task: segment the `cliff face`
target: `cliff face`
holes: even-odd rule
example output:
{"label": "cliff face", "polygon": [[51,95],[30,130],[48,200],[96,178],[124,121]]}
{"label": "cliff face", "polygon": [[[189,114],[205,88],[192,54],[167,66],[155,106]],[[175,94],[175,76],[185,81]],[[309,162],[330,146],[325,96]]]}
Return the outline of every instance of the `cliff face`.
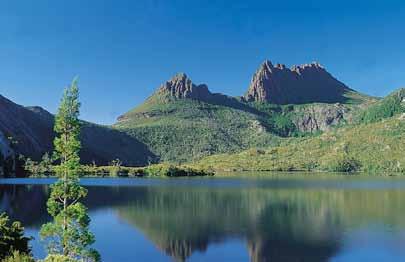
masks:
{"label": "cliff face", "polygon": [[293,122],[298,129],[303,132],[308,132],[327,131],[332,127],[346,122],[351,121],[352,115],[350,108],[341,104],[337,103],[335,104],[315,104],[311,105],[295,110],[294,115],[292,118]]}
{"label": "cliff face", "polygon": [[244,97],[245,101],[268,102],[276,104],[299,104],[317,102],[331,103],[340,102],[344,102],[346,98],[344,96],[345,93],[352,90],[335,78],[329,73],[318,63],[307,64],[299,66],[294,66],[290,69],[284,65],[278,64],[274,66],[271,62],[266,60],[259,68],[254,75],[248,90]]}

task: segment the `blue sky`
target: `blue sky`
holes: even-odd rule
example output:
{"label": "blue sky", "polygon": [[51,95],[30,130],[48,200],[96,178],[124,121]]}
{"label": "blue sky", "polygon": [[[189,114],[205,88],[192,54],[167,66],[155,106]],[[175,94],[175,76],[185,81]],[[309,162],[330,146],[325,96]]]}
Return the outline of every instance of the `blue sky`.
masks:
{"label": "blue sky", "polygon": [[352,88],[371,95],[383,96],[397,88],[405,86],[405,1],[346,0],[334,1],[315,0],[285,1],[240,1],[197,1],[153,0],[149,1],[113,0],[61,0],[1,0],[0,5],[0,93],[18,103],[25,105],[39,105],[55,113],[63,88],[78,74],[81,91],[82,119],[105,124],[114,123],[116,117],[139,104],[161,84],[177,72],[185,72],[197,83],[207,83],[211,91],[225,93],[229,95],[242,95],[246,90],[253,73],[264,59],[291,65],[317,61],[324,65],[332,74]]}

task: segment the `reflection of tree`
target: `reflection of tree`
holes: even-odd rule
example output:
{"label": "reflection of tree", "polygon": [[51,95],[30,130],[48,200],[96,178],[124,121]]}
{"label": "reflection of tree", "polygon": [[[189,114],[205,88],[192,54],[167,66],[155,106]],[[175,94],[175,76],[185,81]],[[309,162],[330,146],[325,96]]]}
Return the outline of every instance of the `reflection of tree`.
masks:
{"label": "reflection of tree", "polygon": [[[113,207],[122,218],[139,229],[161,250],[175,259],[181,261],[185,260],[196,251],[205,251],[209,244],[223,241],[227,238],[234,237],[246,239],[251,261],[326,261],[338,251],[340,235],[344,228],[377,222],[385,223],[394,226],[404,226],[405,205],[400,201],[405,198],[405,191],[397,190],[357,190],[287,189],[247,187],[232,187],[222,188],[166,186],[144,186],[140,187],[90,187],[86,205],[92,210],[107,207]],[[45,209],[46,191],[44,186],[0,186],[0,210],[6,210],[16,218],[27,224],[36,225],[41,224],[47,218]]]}

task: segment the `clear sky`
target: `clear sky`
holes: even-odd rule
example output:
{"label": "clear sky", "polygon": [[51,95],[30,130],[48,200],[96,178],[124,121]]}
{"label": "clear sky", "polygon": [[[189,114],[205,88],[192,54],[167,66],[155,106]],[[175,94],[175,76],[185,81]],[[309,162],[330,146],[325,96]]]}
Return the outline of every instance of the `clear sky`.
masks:
{"label": "clear sky", "polygon": [[163,82],[177,72],[185,72],[197,83],[207,83],[211,91],[240,96],[246,91],[253,73],[264,59],[269,59],[274,63],[283,63],[288,66],[318,61],[332,74],[352,88],[371,95],[383,96],[397,88],[405,86],[405,0],[399,0],[304,0],[272,0],[258,1],[236,0],[229,1],[121,0],[1,0],[0,8],[0,93],[18,103],[25,105],[39,105],[55,113],[63,88],[78,74],[81,91],[82,119],[110,125],[119,116],[142,102]]}

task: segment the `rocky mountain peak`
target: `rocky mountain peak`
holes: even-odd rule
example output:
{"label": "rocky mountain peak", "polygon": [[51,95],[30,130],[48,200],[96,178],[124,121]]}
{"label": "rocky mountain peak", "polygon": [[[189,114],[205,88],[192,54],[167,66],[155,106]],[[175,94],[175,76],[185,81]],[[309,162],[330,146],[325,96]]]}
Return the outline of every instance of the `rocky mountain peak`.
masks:
{"label": "rocky mountain peak", "polygon": [[309,64],[305,64],[288,68],[283,64],[277,64],[274,66],[269,60],[265,60],[261,65],[254,75],[248,90],[244,97],[246,101],[268,102],[278,104],[285,104],[319,102],[343,102],[345,98],[343,94],[350,89],[327,72],[323,66],[317,62],[313,62]]}
{"label": "rocky mountain peak", "polygon": [[324,71],[326,72],[325,68],[318,62],[313,62],[309,64],[297,65],[292,66],[291,69],[292,72],[296,72],[297,74],[301,74],[305,71],[307,70],[307,71],[311,70],[318,71]]}
{"label": "rocky mountain peak", "polygon": [[271,61],[269,60],[265,60],[261,65],[262,68],[265,69],[270,69],[274,67]]}
{"label": "rocky mountain peak", "polygon": [[184,73],[178,73],[169,80],[160,86],[157,93],[161,95],[168,95],[168,96],[180,99],[184,98],[197,99],[206,100],[212,95],[208,88],[205,84],[198,85],[194,84],[190,78]]}

